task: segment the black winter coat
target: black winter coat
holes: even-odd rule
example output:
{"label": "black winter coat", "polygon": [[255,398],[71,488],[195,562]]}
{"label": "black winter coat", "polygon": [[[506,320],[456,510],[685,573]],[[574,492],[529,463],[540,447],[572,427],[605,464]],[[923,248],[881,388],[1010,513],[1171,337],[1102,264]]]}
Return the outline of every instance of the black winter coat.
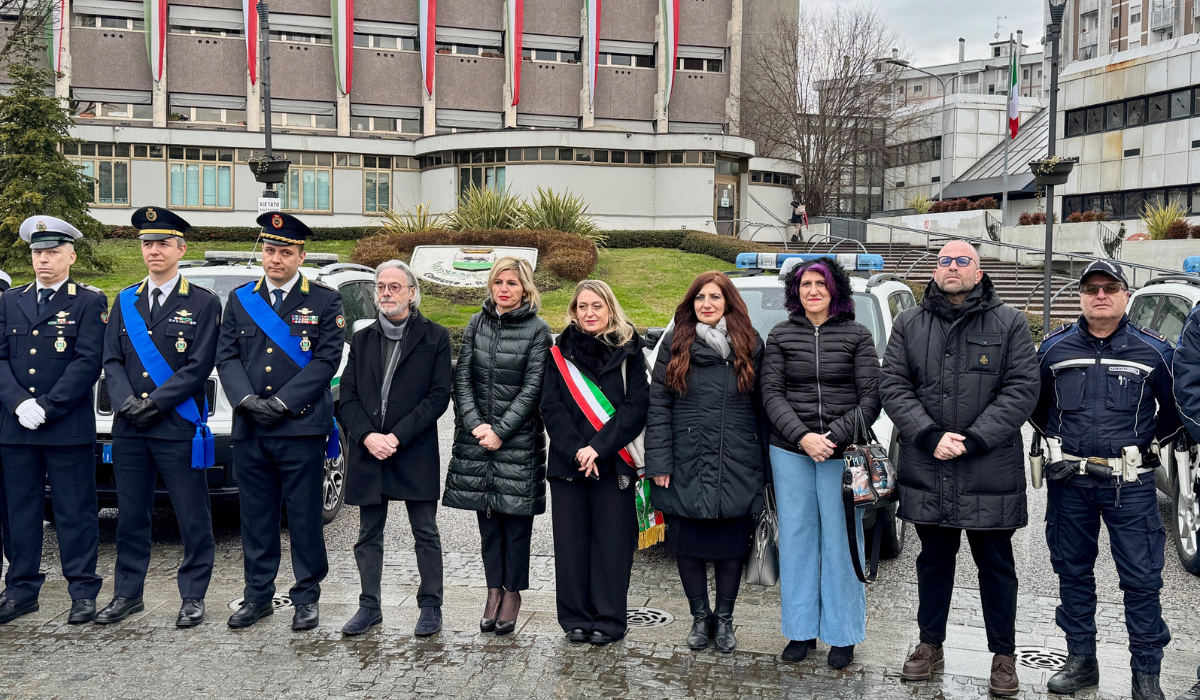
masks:
{"label": "black winter coat", "polygon": [[[1024,461],[1020,429],[1034,409],[1040,390],[1039,366],[1027,321],[1020,311],[1002,302],[986,274],[958,308],[951,305],[934,281],[930,283],[919,306],[902,312],[895,320],[883,363],[882,401],[900,436],[898,476],[900,491],[899,516],[910,522],[968,529],[1014,529],[1027,525]],[[944,431],[965,435],[967,454],[945,462],[932,455]]]}
{"label": "black winter coat", "polygon": [[[563,377],[553,359],[548,359],[547,375],[541,401],[541,410],[551,442],[548,475],[552,477],[578,478],[583,476],[574,460],[578,450],[590,445],[598,454],[597,464],[601,474],[623,474],[636,479],[636,471],[620,457],[619,452],[642,432],[646,422],[649,388],[642,350],[644,342],[636,333],[626,345],[613,348],[598,373],[589,368],[588,364],[598,364],[580,356],[587,352],[593,352],[600,341],[594,339],[573,325],[568,325],[556,342],[565,359],[570,360],[599,387],[615,410],[615,415],[597,432],[576,403]],[[622,377],[621,364],[627,361],[626,378]]]}
{"label": "black winter coat", "polygon": [[[429,320],[413,308],[402,342],[401,355],[391,382],[384,419],[380,418],[384,367],[383,338],[378,322],[355,333],[352,339],[348,361],[340,382],[339,422],[350,443],[346,481],[346,502],[351,505],[378,505],[384,498],[395,500],[437,500],[440,493],[440,458],[436,425],[450,401],[452,379],[449,334],[445,328]],[[369,433],[392,433],[399,441],[399,447],[392,456],[382,461],[375,459],[362,443]]]}
{"label": "black winter coat", "polygon": [[[803,436],[811,432],[822,434],[830,432],[829,439],[839,446],[832,458],[840,459],[845,447],[854,442],[857,419],[855,408],[860,408],[867,425],[873,425],[881,410],[879,394],[880,368],[873,337],[868,329],[846,314],[831,317],[818,328],[801,312],[778,324],[770,331],[766,344],[760,383],[764,409],[772,427],[770,444],[795,453],[803,453],[798,444]],[[844,292],[839,288],[839,293],[851,294],[847,279]]]}
{"label": "black winter coat", "polygon": [[[549,326],[528,303],[498,317],[491,299],[484,302],[482,311],[474,315],[466,328],[454,377],[455,437],[442,504],[455,508],[530,516],[545,513],[546,438],[538,408],[551,341]],[[498,450],[488,451],[471,432],[481,424],[489,424],[503,443]]]}
{"label": "black winter coat", "polygon": [[[668,488],[662,488],[652,483],[652,504],[664,513],[695,519],[730,518],[757,514],[761,511],[767,425],[756,389],[745,395],[738,391],[737,371],[732,357],[726,359],[698,338],[690,345],[691,369],[685,394],[679,395],[666,385],[666,370],[672,358],[673,331],[663,338],[653,373],[646,430],[646,476],[671,476]],[[756,333],[753,360],[756,378],[760,370],[764,346]]]}

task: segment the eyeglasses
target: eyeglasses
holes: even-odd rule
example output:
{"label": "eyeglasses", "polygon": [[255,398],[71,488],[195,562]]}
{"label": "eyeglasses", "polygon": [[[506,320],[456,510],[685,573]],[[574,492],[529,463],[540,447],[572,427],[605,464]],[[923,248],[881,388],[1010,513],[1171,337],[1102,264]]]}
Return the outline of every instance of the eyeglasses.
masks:
{"label": "eyeglasses", "polygon": [[399,294],[403,289],[411,287],[413,285],[407,285],[396,283],[392,283],[390,284],[376,284],[375,289],[378,294],[383,294],[386,292],[395,295]]}
{"label": "eyeglasses", "polygon": [[1111,296],[1118,294],[1126,289],[1124,285],[1118,282],[1102,284],[1086,284],[1080,285],[1079,289],[1081,294],[1087,296],[1096,296],[1102,288],[1106,295]]}
{"label": "eyeglasses", "polygon": [[968,256],[959,256],[955,257],[949,256],[942,256],[938,258],[938,265],[941,267],[949,267],[952,263],[956,263],[958,267],[965,268],[969,266],[974,262],[974,259]]}

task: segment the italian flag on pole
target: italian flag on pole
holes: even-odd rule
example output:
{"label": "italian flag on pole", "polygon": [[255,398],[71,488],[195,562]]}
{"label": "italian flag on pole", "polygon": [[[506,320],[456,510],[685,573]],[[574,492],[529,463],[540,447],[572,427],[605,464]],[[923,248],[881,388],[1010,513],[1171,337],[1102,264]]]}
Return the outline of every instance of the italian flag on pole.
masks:
{"label": "italian flag on pole", "polygon": [[1010,49],[1010,72],[1008,102],[1008,115],[1010,138],[1014,140],[1017,135],[1019,126],[1019,93],[1017,79],[1018,64],[1017,57],[1017,53],[1015,47]]}
{"label": "italian flag on pole", "polygon": [[353,73],[354,39],[353,31],[354,23],[354,0],[331,0],[331,12],[333,28],[333,36],[335,71],[340,91],[344,95],[349,95],[351,90]]}

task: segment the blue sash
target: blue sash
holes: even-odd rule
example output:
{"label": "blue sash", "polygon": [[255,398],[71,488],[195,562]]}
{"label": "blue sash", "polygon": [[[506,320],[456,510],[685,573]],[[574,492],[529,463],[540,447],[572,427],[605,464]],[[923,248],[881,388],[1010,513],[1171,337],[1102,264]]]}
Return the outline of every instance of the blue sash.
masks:
{"label": "blue sash", "polygon": [[[137,285],[126,289],[119,294],[122,317],[129,339],[141,363],[156,386],[161,386],[175,374],[150,337],[144,320],[135,307]],[[192,468],[203,469],[213,466],[215,459],[215,439],[207,424],[208,403],[206,397],[204,414],[200,413],[191,396],[173,408],[177,414],[197,428],[192,441]]]}
{"label": "blue sash", "polygon": [[[301,338],[291,335],[291,328],[255,290],[258,282],[250,282],[237,289],[235,293],[247,313],[255,323],[268,337],[271,341],[281,348],[286,355],[302,369],[311,361],[312,351],[301,350]],[[332,430],[327,442],[326,459],[337,459],[340,454],[339,428],[335,417]]]}

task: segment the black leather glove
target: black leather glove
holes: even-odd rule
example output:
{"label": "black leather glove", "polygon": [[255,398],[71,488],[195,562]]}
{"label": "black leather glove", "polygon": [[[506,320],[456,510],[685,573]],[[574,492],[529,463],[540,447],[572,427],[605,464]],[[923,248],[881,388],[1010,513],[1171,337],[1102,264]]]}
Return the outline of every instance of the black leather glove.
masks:
{"label": "black leather glove", "polygon": [[246,398],[238,408],[251,419],[262,426],[268,428],[273,427],[283,420],[287,411],[281,402],[276,399],[265,399],[260,396],[254,395]]}
{"label": "black leather glove", "polygon": [[148,429],[163,418],[163,414],[154,400],[150,398],[144,398],[139,400],[128,409],[125,414],[125,418],[139,431],[143,431]]}
{"label": "black leather glove", "polygon": [[1044,470],[1044,474],[1046,481],[1065,484],[1078,474],[1078,462],[1072,461],[1060,461],[1046,464]]}
{"label": "black leather glove", "polygon": [[125,399],[115,414],[118,417],[123,415],[128,412],[131,408],[139,402],[139,399],[131,395]]}

